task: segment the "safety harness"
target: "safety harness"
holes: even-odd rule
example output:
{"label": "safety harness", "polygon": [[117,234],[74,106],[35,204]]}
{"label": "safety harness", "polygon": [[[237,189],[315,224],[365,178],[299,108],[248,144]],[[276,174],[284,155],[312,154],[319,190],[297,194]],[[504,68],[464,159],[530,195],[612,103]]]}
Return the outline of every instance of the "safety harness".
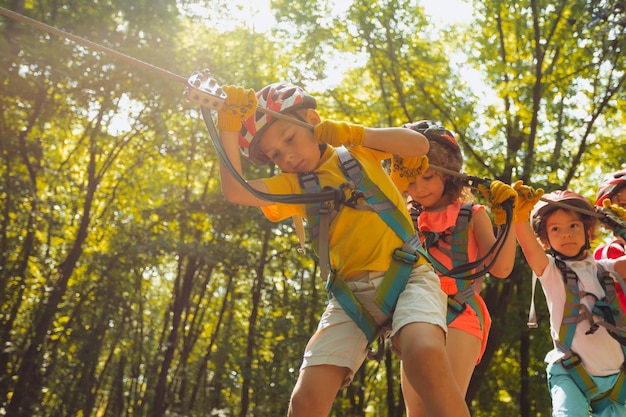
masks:
{"label": "safety harness", "polygon": [[[469,233],[469,226],[472,216],[474,203],[463,203],[461,207],[454,226],[441,233],[426,231],[419,232],[423,237],[423,243],[428,259],[441,276],[445,276],[455,279],[458,291],[454,294],[448,295],[447,310],[447,325],[451,323],[466,309],[468,304],[477,314],[482,329],[485,320],[483,310],[479,305],[475,296],[474,279],[484,274],[482,270],[483,264],[469,261],[468,251]],[[447,257],[451,259],[453,269],[449,270],[431,254],[432,248],[437,248]],[[421,210],[414,206],[410,210],[411,216],[414,222],[415,229],[418,230],[418,220]],[[440,241],[449,244],[450,248],[440,246]],[[473,268],[478,268],[481,272],[473,272]]]}
{"label": "safety harness", "polygon": [[[564,283],[567,288],[563,317],[559,330],[559,341],[555,341],[555,347],[566,355],[559,362],[567,371],[578,387],[590,400],[591,408],[603,409],[609,401],[626,405],[626,323],[624,314],[616,297],[615,284],[613,277],[601,265],[597,264],[597,278],[605,292],[605,296],[599,299],[593,294],[579,290],[579,276],[562,260],[555,257],[555,263],[562,275]],[[589,321],[590,327],[586,334],[592,334],[601,327],[605,327],[611,336],[620,342],[625,357],[625,361],[622,365],[617,381],[611,389],[592,399],[591,397],[598,394],[598,388],[584,367],[581,359],[577,353],[571,350],[577,324],[582,321]],[[533,299],[529,316],[529,327],[537,327]],[[586,296],[593,296],[596,300],[592,308],[588,308],[580,299]],[[532,293],[534,294],[537,276],[533,274]],[[601,320],[594,319],[594,314],[601,317]]]}
{"label": "safety harness", "polygon": [[[394,311],[399,295],[405,288],[414,267],[417,263],[427,263],[418,237],[411,223],[400,210],[365,173],[360,164],[344,146],[335,149],[339,158],[339,166],[348,181],[339,188],[352,193],[350,198],[331,202],[319,202],[307,204],[306,208],[310,237],[319,258],[322,277],[327,278],[326,288],[329,292],[329,297],[334,296],[345,311],[357,324],[367,338],[369,345],[382,335],[385,325],[379,326],[367,310],[353,293],[343,278],[337,275],[335,270],[329,272],[329,253],[328,236],[329,226],[343,204],[349,209],[361,209],[375,211],[402,240],[403,245],[391,254],[392,261],[382,280],[374,300],[379,309],[385,314],[390,314]],[[306,193],[320,193],[319,180],[315,172],[299,174],[299,182]]]}

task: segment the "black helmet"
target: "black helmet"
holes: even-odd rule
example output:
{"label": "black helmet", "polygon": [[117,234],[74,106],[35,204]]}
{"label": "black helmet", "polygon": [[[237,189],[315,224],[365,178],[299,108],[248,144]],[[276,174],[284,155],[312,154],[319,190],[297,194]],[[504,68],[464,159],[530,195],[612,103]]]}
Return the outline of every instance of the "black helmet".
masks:
{"label": "black helmet", "polygon": [[462,154],[459,145],[454,136],[450,131],[430,120],[420,120],[420,121],[404,124],[403,127],[408,128],[422,134],[430,141],[439,143],[447,149],[460,160],[462,160]]}

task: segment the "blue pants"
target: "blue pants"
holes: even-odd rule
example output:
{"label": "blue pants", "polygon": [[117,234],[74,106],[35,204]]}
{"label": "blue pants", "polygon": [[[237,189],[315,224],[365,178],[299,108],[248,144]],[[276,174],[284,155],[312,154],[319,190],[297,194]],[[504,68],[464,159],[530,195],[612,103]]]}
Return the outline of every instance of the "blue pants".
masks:
{"label": "blue pants", "polygon": [[[552,417],[622,417],[626,416],[626,405],[619,404],[611,401],[605,401],[594,407],[593,412],[590,407],[590,400],[578,387],[565,368],[559,363],[552,363],[547,366],[548,384],[552,401],[553,410]],[[619,373],[602,377],[590,376],[598,388],[598,393],[590,398],[592,399],[598,397],[613,387],[619,375]]]}

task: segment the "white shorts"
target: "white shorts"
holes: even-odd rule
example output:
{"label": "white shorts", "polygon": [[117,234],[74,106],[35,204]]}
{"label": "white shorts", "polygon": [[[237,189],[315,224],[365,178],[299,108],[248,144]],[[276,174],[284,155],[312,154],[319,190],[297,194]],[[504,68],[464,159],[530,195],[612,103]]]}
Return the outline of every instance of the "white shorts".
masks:
{"label": "white shorts", "polygon": [[[367,356],[368,350],[367,338],[359,327],[340,306],[336,299],[332,296],[321,318],[316,332],[309,341],[306,347],[301,368],[320,365],[333,365],[350,369],[350,373],[344,382],[344,386],[350,383],[354,374],[360,367]],[[447,295],[440,289],[440,280],[430,265],[420,265],[413,269],[405,290],[400,295],[392,319],[390,337],[405,325],[417,322],[429,323],[440,327],[446,332]],[[376,271],[374,272],[365,272],[347,281],[350,288],[379,324],[385,323],[391,316],[383,314],[373,301],[378,287],[385,273]]]}

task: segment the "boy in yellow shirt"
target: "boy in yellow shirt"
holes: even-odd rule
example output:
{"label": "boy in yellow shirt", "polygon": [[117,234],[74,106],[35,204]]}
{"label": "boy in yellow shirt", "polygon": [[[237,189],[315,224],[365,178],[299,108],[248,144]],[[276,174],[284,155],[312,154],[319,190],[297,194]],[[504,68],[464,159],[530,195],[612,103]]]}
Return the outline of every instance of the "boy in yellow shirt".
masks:
{"label": "boy in yellow shirt", "polygon": [[[345,190],[344,200],[331,206],[332,218],[325,233],[319,205],[285,203],[268,201],[245,187],[221,161],[220,168],[222,191],[229,202],[260,207],[269,220],[278,221],[294,216],[306,217],[310,229],[318,231],[321,244],[327,239],[328,262],[333,274],[328,285],[332,296],[315,333],[306,347],[299,377],[290,399],[289,416],[328,416],[339,388],[348,385],[366,357],[371,338],[350,312],[353,305],[344,301],[344,294],[354,295],[359,310],[379,327],[390,321],[392,347],[401,360],[409,385],[402,387],[419,393],[430,416],[469,417],[469,411],[453,379],[445,351],[446,297],[432,268],[411,246],[412,239],[403,239],[384,217],[393,214],[396,222],[413,228],[402,197],[381,165],[381,161],[394,156],[394,174],[415,178],[427,168],[428,140],[418,132],[401,128],[374,129],[342,122],[322,121],[316,110],[316,100],[296,86],[276,82],[257,92],[233,86],[223,87],[228,97],[217,118],[221,144],[234,169],[241,175],[240,149],[248,159],[259,165],[270,162],[276,164],[282,172],[271,178],[246,181],[256,192],[276,194],[302,194],[307,192],[304,178],[312,172],[320,189],[327,187]],[[354,187],[356,182],[344,168],[345,157],[359,166],[359,171],[383,199],[374,205]],[[408,265],[406,282],[390,302],[391,308],[383,308],[377,297],[387,290],[378,287],[397,284],[399,278],[388,280],[390,272]],[[276,118],[255,110],[257,105],[291,118]],[[381,213],[370,209],[379,203],[387,207]]]}

